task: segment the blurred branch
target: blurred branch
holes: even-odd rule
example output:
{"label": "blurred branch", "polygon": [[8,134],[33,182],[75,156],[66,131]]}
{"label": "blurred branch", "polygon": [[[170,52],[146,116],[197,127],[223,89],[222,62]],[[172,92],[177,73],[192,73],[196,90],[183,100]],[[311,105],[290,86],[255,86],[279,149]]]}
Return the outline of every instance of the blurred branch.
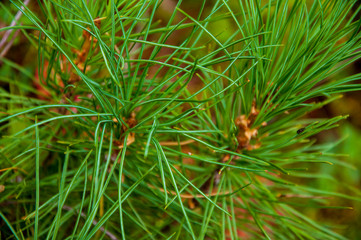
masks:
{"label": "blurred branch", "polygon": [[[0,49],[2,49],[1,54],[0,52],[0,57],[4,57],[8,51],[11,47],[20,30],[16,30],[11,40],[6,44],[7,40],[11,34],[13,30],[14,29],[11,29],[6,31],[0,43]],[[15,16],[15,17],[11,23],[10,26],[11,27],[15,26],[18,20],[19,20],[22,15],[22,11],[19,10]],[[25,0],[23,4],[26,6],[29,4],[30,0]],[[24,10],[24,6],[22,6],[21,9]],[[3,48],[4,44],[6,46]]]}

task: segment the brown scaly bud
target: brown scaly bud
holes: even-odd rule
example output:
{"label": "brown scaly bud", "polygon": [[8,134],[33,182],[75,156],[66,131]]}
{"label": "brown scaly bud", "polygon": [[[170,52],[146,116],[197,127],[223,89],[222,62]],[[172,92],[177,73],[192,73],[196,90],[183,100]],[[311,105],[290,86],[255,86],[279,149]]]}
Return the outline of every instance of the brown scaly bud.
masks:
{"label": "brown scaly bud", "polygon": [[[236,137],[238,144],[238,150],[246,149],[249,150],[260,148],[261,144],[259,141],[257,144],[253,145],[250,144],[251,139],[255,139],[257,136],[259,127],[254,128],[250,128],[260,112],[257,110],[255,105],[256,105],[254,100],[252,106],[252,107],[248,117],[246,115],[242,115],[238,116],[235,120],[235,125],[236,125],[238,129],[238,133]],[[265,126],[268,124],[264,122],[260,125]]]}

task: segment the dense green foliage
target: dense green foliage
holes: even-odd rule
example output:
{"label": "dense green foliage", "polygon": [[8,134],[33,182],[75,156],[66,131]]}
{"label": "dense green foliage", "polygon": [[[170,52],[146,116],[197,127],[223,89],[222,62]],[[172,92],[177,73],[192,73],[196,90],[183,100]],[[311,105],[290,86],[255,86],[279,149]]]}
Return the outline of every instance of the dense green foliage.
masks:
{"label": "dense green foliage", "polygon": [[[345,116],[323,119],[308,118],[306,114],[340,97],[339,93],[361,89],[355,82],[361,75],[334,75],[360,57],[360,30],[359,11],[354,0],[344,1],[333,0],[303,1],[277,0],[201,1],[193,8],[190,2],[149,0],[127,1],[44,0],[26,6],[17,0],[11,0],[11,4],[2,6],[2,13],[11,20],[21,10],[22,17],[15,26],[4,27],[1,31],[20,31],[30,44],[31,59],[25,67],[6,57],[1,58],[0,121],[0,184],[3,188],[0,194],[1,235],[23,239],[218,239],[343,239],[344,232],[330,222],[320,222],[307,215],[307,209],[335,208],[346,209],[350,207],[330,205],[330,196],[359,202],[361,193],[320,171],[319,165],[330,164],[337,168],[348,166],[333,149],[337,143],[324,143],[316,140],[315,135],[336,126]],[[315,179],[327,179],[329,184],[342,186],[344,193],[330,191],[314,183]]]}

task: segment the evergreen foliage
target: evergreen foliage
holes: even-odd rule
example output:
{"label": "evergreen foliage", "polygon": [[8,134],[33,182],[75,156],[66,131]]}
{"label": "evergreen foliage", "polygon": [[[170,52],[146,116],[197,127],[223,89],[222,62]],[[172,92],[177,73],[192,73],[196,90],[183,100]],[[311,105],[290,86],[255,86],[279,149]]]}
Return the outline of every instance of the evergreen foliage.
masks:
{"label": "evergreen foliage", "polygon": [[[317,141],[314,135],[337,126],[345,116],[322,119],[309,118],[307,114],[339,98],[342,92],[361,90],[361,85],[354,82],[361,74],[338,74],[360,57],[360,21],[356,1],[322,0],[315,1],[269,0],[218,0],[193,3],[178,1],[143,0],[135,1],[118,0],[100,1],[70,0],[46,0],[26,5],[18,0],[10,0],[11,4],[2,4],[2,13],[12,20],[18,11],[23,15],[15,26],[3,27],[1,31],[19,31],[32,46],[32,62],[25,67],[6,57],[1,57],[0,128],[0,183],[3,187],[0,197],[1,234],[19,239],[282,239],[345,239],[345,233],[332,223],[320,222],[308,213],[308,209],[329,208],[349,209],[349,206],[330,205],[330,196],[359,202],[361,194],[353,188],[322,172],[318,166],[332,163],[335,168],[348,166],[333,149],[336,144]],[[313,183],[320,177],[347,190],[343,193],[330,191]]]}

